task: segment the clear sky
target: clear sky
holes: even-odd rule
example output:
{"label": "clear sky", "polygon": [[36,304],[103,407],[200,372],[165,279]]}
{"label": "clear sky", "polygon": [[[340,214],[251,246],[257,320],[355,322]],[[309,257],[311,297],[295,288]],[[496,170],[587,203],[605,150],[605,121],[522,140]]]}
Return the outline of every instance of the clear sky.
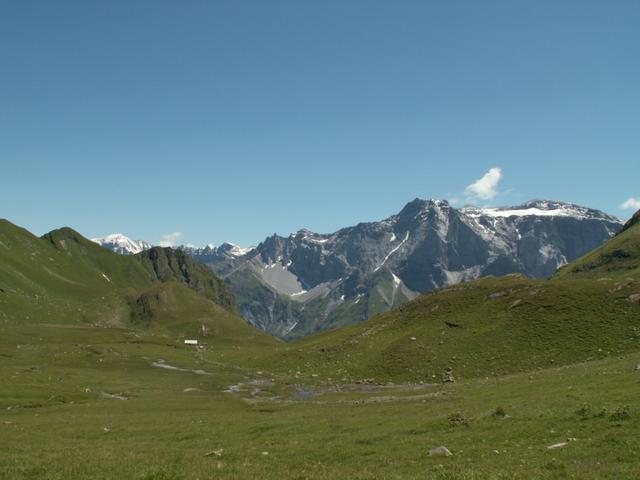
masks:
{"label": "clear sky", "polygon": [[248,246],[275,232],[286,235],[303,227],[322,232],[391,215],[415,197],[435,197],[484,205],[512,205],[537,197],[570,201],[627,217],[640,205],[640,2],[636,0],[507,0],[503,1],[335,0],[35,1],[0,0],[0,215],[39,234],[66,224],[91,237],[117,232],[156,243],[171,232],[182,232],[177,241],[200,245],[228,240]]}

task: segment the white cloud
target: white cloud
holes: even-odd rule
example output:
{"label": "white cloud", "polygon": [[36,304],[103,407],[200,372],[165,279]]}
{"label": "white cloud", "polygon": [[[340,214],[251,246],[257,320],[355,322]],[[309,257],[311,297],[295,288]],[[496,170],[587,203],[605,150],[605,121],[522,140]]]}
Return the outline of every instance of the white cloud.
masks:
{"label": "white cloud", "polygon": [[170,247],[174,246],[177,241],[182,237],[182,233],[180,232],[172,232],[174,233],[170,233],[163,235],[159,245],[162,247]]}
{"label": "white cloud", "polygon": [[618,206],[621,209],[627,209],[640,210],[640,198],[631,197]]}
{"label": "white cloud", "polygon": [[490,200],[497,196],[499,192],[497,189],[499,182],[502,180],[503,176],[501,168],[493,167],[479,179],[467,186],[464,193],[469,201],[485,200]]}

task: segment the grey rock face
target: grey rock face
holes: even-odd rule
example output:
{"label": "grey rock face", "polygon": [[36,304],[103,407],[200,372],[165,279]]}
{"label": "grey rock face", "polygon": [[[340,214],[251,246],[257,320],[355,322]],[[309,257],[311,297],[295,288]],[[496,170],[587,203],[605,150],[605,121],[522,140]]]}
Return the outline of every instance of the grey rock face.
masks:
{"label": "grey rock face", "polygon": [[544,278],[553,274],[557,268],[597,247],[616,233],[622,225],[621,220],[599,211],[563,202],[532,201],[516,207],[500,208],[454,208],[445,201],[415,199],[395,215],[379,222],[364,223],[329,234],[317,234],[304,229],[285,237],[273,235],[253,249],[240,249],[223,245],[215,249],[184,250],[196,259],[206,264],[226,280],[238,298],[241,312],[250,323],[279,336],[294,337],[357,322],[406,302],[421,292],[489,275],[520,273],[535,278]]}

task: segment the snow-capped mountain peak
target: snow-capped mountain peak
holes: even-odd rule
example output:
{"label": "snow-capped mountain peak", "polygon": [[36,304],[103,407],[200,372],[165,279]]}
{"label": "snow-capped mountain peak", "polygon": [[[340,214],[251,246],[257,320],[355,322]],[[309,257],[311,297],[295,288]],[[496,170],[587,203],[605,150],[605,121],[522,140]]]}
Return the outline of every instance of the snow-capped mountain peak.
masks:
{"label": "snow-capped mountain peak", "polygon": [[[253,251],[256,247],[242,247],[230,242],[225,242],[218,247],[210,243],[201,249],[192,245],[183,245],[174,247],[183,251],[192,256],[197,256],[202,255],[233,259],[239,258]],[[136,254],[153,247],[153,245],[148,242],[140,240],[133,240],[121,233],[115,233],[103,237],[91,239],[92,241],[119,254],[125,255]]]}
{"label": "snow-capped mountain peak", "polygon": [[140,240],[133,240],[121,233],[114,233],[116,234],[111,234],[104,237],[90,239],[94,242],[117,253],[125,255],[136,254],[153,247],[150,243]]}
{"label": "snow-capped mountain peak", "polygon": [[225,242],[218,247],[218,251],[232,257],[241,257],[252,251],[256,247],[242,247],[230,242]]}

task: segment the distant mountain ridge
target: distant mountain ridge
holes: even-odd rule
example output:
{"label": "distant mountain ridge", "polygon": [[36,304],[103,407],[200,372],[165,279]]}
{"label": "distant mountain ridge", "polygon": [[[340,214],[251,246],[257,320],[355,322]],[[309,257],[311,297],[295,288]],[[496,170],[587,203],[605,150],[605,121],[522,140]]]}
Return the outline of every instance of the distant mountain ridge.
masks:
{"label": "distant mountain ridge", "polygon": [[[153,248],[157,246],[149,242],[142,240],[134,240],[121,233],[116,233],[90,240],[116,253],[123,255],[134,255]],[[174,248],[193,256],[201,256],[227,258],[236,258],[244,255],[250,252],[254,247],[245,248],[229,242],[225,242],[218,247],[210,244],[204,247],[197,247],[181,245]]]}
{"label": "distant mountain ridge", "polygon": [[111,234],[104,237],[91,239],[94,242],[117,253],[124,255],[131,255],[140,253],[153,247],[153,245],[145,241],[139,240],[133,240],[126,236],[120,233]]}
{"label": "distant mountain ridge", "polygon": [[[285,237],[274,234],[255,247],[245,248],[227,242],[217,247],[209,245],[203,248],[180,246],[175,248],[206,265],[229,284],[238,301],[240,312],[249,323],[278,336],[292,338],[339,326],[353,324],[393,308],[429,290],[491,275],[497,276],[513,273],[521,273],[532,278],[548,278],[561,266],[596,248],[618,232],[623,224],[623,220],[597,210],[565,202],[545,200],[533,200],[517,206],[484,208],[471,207],[455,208],[445,200],[415,198],[397,214],[378,222],[363,223],[328,234],[320,234],[304,229]],[[112,235],[95,241],[119,253],[131,253],[138,248],[151,248],[147,242],[132,241],[122,235]]]}
{"label": "distant mountain ridge", "polygon": [[444,200],[414,199],[397,214],[378,222],[363,223],[328,234],[318,234],[304,229],[285,237],[273,234],[253,249],[248,249],[241,255],[228,255],[216,250],[184,250],[225,279],[235,293],[242,314],[251,324],[276,335],[292,338],[331,328],[355,323],[395,307],[426,291],[486,276],[520,273],[533,278],[548,278],[561,266],[599,246],[619,231],[623,223],[620,219],[600,211],[565,202],[534,200],[515,207],[485,208],[468,207],[457,209]]}
{"label": "distant mountain ridge", "polygon": [[242,247],[229,242],[223,242],[220,246],[216,247],[210,244],[202,248],[182,245],[177,247],[176,248],[195,258],[200,257],[204,257],[210,259],[215,259],[218,261],[232,260],[243,256],[249,253],[255,249],[255,247]]}

